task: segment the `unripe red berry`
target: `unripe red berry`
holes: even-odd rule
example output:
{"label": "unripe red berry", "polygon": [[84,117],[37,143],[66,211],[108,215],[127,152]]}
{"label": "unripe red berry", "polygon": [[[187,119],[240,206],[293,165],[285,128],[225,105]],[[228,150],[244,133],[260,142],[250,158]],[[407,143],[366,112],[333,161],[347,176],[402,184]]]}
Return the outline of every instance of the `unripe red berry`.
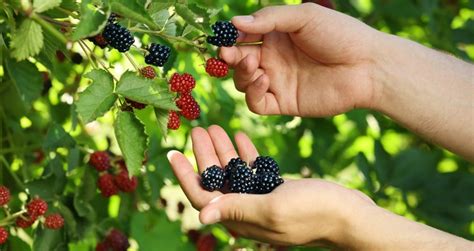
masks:
{"label": "unripe red berry", "polygon": [[45,214],[48,208],[48,204],[42,199],[40,198],[36,198],[32,200],[31,200],[26,207],[27,209],[28,215],[32,217],[33,218],[37,218],[37,217]]}
{"label": "unripe red berry", "polygon": [[113,229],[106,237],[106,242],[111,249],[115,251],[126,251],[130,246],[128,239],[128,237],[120,231],[116,229]]}
{"label": "unripe red berry", "polygon": [[108,153],[104,151],[97,151],[93,153],[92,153],[90,157],[89,164],[94,167],[97,171],[104,171],[110,168],[110,158]]}
{"label": "unripe red berry", "polygon": [[217,239],[211,234],[207,234],[207,235],[201,235],[196,244],[196,246],[198,251],[214,251],[216,247],[217,243]]}
{"label": "unripe red berry", "polygon": [[98,184],[97,185],[101,193],[104,197],[110,197],[113,195],[117,194],[119,191],[119,190],[114,181],[114,176],[110,174],[106,173],[106,174],[101,175],[98,180]]}
{"label": "unripe red berry", "polygon": [[143,77],[150,79],[154,79],[156,77],[156,73],[153,67],[151,66],[147,66],[145,67],[140,69],[140,72]]}
{"label": "unripe red berry", "polygon": [[130,193],[135,191],[137,187],[138,183],[138,180],[136,176],[129,177],[129,172],[125,170],[121,170],[119,174],[114,177],[114,179],[115,183],[120,190],[124,192]]}
{"label": "unripe red berry", "polygon": [[169,82],[171,91],[181,93],[186,93],[191,92],[191,90],[195,88],[196,84],[195,80],[191,74],[185,73],[181,75],[177,73],[174,73],[171,78]]}
{"label": "unripe red berry", "polygon": [[3,206],[9,203],[10,199],[10,192],[8,188],[4,186],[0,186],[0,206]]}
{"label": "unripe red berry", "polygon": [[5,244],[7,240],[9,235],[8,231],[5,228],[1,227],[0,228],[0,245],[4,244],[4,242]]}
{"label": "unripe red berry", "polygon": [[224,77],[228,74],[229,68],[226,62],[216,58],[211,58],[207,60],[206,65],[206,72],[211,76],[219,78]]}
{"label": "unripe red berry", "polygon": [[180,118],[178,113],[174,111],[170,111],[168,117],[168,119],[167,128],[171,130],[175,130],[179,129],[180,125]]}
{"label": "unripe red berry", "polygon": [[54,214],[49,215],[45,218],[45,222],[44,224],[46,228],[53,229],[59,229],[63,227],[64,225],[64,221],[63,217],[59,214]]}
{"label": "unripe red berry", "polygon": [[186,119],[190,120],[194,120],[200,117],[200,107],[198,103],[195,100],[190,93],[184,93],[186,94],[182,94],[176,102],[177,107],[181,109],[181,115],[183,115]]}
{"label": "unripe red berry", "polygon": [[16,225],[17,226],[21,228],[27,228],[31,226],[37,219],[36,217],[30,216],[27,214],[23,214],[23,215],[17,218],[15,223]]}

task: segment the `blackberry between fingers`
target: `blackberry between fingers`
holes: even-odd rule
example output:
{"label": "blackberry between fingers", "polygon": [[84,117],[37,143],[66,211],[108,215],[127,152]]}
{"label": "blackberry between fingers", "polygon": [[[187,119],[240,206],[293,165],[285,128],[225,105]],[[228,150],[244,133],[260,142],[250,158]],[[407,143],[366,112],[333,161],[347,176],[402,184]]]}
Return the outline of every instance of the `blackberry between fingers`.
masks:
{"label": "blackberry between fingers", "polygon": [[215,35],[216,36],[210,36],[207,38],[207,42],[213,45],[220,47],[224,46],[225,47],[229,47],[233,46],[236,42],[238,37],[239,36],[238,31],[234,25],[230,22],[226,21],[219,21],[212,25],[211,27]]}
{"label": "blackberry between fingers", "polygon": [[241,166],[247,167],[247,163],[238,157],[234,158],[232,158],[229,162],[225,168],[225,179],[230,179],[230,176],[232,169],[238,168],[236,167]]}
{"label": "blackberry between fingers", "polygon": [[254,162],[252,166],[252,168],[257,169],[255,174],[260,174],[264,173],[271,172],[277,175],[279,175],[280,174],[279,167],[276,161],[272,158],[268,156],[259,156]]}
{"label": "blackberry between fingers", "polygon": [[145,56],[145,63],[161,67],[167,62],[170,56],[171,52],[171,48],[167,46],[154,43],[153,43],[149,46],[148,50],[149,54]]}
{"label": "blackberry between fingers", "polygon": [[269,193],[284,182],[284,180],[278,175],[274,173],[270,172],[265,172],[267,173],[263,173],[255,175],[255,192],[259,194],[265,194]]}
{"label": "blackberry between fingers", "polygon": [[116,49],[121,52],[125,52],[128,51],[135,41],[134,38],[130,32],[124,27],[123,27],[116,23],[108,23],[104,29],[103,33],[102,34],[104,38],[110,46]]}
{"label": "blackberry between fingers", "polygon": [[212,192],[213,191],[218,190],[222,188],[224,184],[224,171],[219,167],[215,165],[212,166],[207,168],[201,175],[201,183],[203,187],[207,190]]}
{"label": "blackberry between fingers", "polygon": [[241,165],[239,164],[235,166],[232,166],[230,170],[229,187],[230,191],[234,193],[251,193],[253,192],[255,188],[255,184],[254,175],[251,169],[246,166],[248,165]]}

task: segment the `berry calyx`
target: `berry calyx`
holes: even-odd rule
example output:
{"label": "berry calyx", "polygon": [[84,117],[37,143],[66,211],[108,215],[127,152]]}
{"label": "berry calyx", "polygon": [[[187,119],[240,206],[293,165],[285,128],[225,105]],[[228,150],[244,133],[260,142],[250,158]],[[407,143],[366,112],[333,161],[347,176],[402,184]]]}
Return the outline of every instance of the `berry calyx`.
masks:
{"label": "berry calyx", "polygon": [[145,108],[146,106],[146,104],[145,104],[131,100],[127,98],[126,97],[126,102],[132,107],[135,109],[136,109],[140,110]]}
{"label": "berry calyx", "polygon": [[36,217],[31,216],[27,214],[23,214],[16,219],[15,223],[17,227],[23,228],[27,228],[31,226],[37,219]]}
{"label": "berry calyx", "polygon": [[45,222],[44,225],[46,228],[53,229],[59,229],[63,227],[64,225],[64,221],[63,217],[59,214],[54,214],[49,215],[45,218]]}
{"label": "berry calyx", "polygon": [[128,171],[124,170],[122,170],[114,179],[115,183],[120,190],[124,192],[130,193],[135,191],[137,187],[138,183],[138,180],[136,176],[129,177],[129,175]]}
{"label": "berry calyx", "polygon": [[26,207],[27,209],[28,215],[36,219],[37,217],[45,214],[48,208],[48,204],[42,199],[40,198],[36,198],[32,200],[31,200]]}
{"label": "berry calyx", "polygon": [[181,115],[183,115],[186,119],[190,120],[194,120],[200,117],[200,107],[198,103],[195,100],[190,93],[184,93],[186,94],[182,94],[176,102],[177,107],[181,109]]}
{"label": "berry calyx", "polygon": [[8,231],[5,228],[1,227],[0,228],[0,245],[4,244],[4,242],[5,244],[7,240],[9,235]]}
{"label": "berry calyx", "polygon": [[147,66],[145,67],[140,69],[140,74],[144,77],[150,79],[154,79],[156,77],[156,73],[153,67],[151,66]]}
{"label": "berry calyx", "polygon": [[279,167],[276,161],[272,158],[268,156],[261,156],[257,157],[252,166],[252,168],[257,168],[256,173],[259,174],[266,173],[270,172],[275,174],[278,175],[280,174]]}
{"label": "berry calyx", "polygon": [[162,66],[167,62],[170,56],[171,52],[171,48],[167,46],[154,43],[152,43],[147,50],[148,50],[148,55],[145,56],[145,62],[148,64],[161,67]]}
{"label": "berry calyx", "polygon": [[167,128],[171,130],[175,130],[179,129],[180,125],[180,119],[179,114],[175,111],[170,111],[168,117],[168,119]]}
{"label": "berry calyx", "polygon": [[89,164],[95,168],[98,172],[104,171],[110,168],[110,158],[108,153],[104,151],[97,151],[93,153],[92,153],[90,157]]}
{"label": "berry calyx", "polygon": [[210,76],[219,78],[227,76],[229,69],[227,63],[222,60],[215,58],[209,58],[206,63],[206,71]]}
{"label": "berry calyx", "polygon": [[269,193],[284,182],[284,180],[278,175],[272,172],[266,172],[268,173],[263,173],[255,175],[255,192],[259,194],[264,194]]}
{"label": "berry calyx", "polygon": [[218,190],[222,188],[224,184],[224,171],[219,167],[215,165],[208,167],[201,175],[201,183],[204,188],[209,191],[213,191]]}
{"label": "berry calyx", "polygon": [[106,237],[105,241],[110,248],[115,251],[126,251],[130,246],[129,241],[127,236],[120,231],[116,229],[114,229],[110,231],[110,232]]}
{"label": "berry calyx", "polygon": [[0,186],[0,206],[3,206],[9,203],[10,199],[10,192],[8,188],[4,186]]}
{"label": "berry calyx", "polygon": [[119,191],[119,189],[116,185],[114,181],[114,176],[110,174],[106,173],[107,174],[104,174],[99,177],[97,185],[101,193],[104,197],[110,197],[113,195],[117,194]]}
{"label": "berry calyx", "polygon": [[103,33],[102,34],[104,38],[110,46],[116,49],[120,52],[124,52],[128,51],[135,41],[134,38],[130,32],[130,31],[116,23],[108,23],[104,29]]}
{"label": "berry calyx", "polygon": [[233,46],[236,42],[239,35],[238,31],[234,25],[230,22],[226,21],[219,21],[212,25],[211,27],[213,31],[215,36],[210,36],[207,38],[207,42],[213,45],[220,47],[224,46],[225,47],[229,47]]}
{"label": "berry calyx", "polygon": [[177,73],[174,73],[171,78],[169,82],[171,91],[181,93],[186,93],[191,92],[192,88],[193,90],[196,85],[196,82],[192,75],[187,73],[185,73],[181,75]]}

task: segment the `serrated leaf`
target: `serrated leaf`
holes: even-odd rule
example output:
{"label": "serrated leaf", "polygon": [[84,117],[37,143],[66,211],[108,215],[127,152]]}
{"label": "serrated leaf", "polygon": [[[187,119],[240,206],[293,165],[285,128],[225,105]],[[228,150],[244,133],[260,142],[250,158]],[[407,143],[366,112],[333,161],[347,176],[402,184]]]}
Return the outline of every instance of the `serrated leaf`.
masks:
{"label": "serrated leaf", "polygon": [[152,29],[159,30],[159,26],[155,24],[153,20],[144,8],[144,6],[139,4],[133,0],[110,0],[111,6],[113,12],[125,17],[146,25]]}
{"label": "serrated leaf", "polygon": [[105,26],[107,22],[107,16],[100,12],[98,8],[92,5],[93,0],[83,0],[81,4],[81,17],[80,21],[75,30],[72,36],[72,40],[77,40],[95,35],[102,31]]}
{"label": "serrated leaf", "polygon": [[93,70],[84,76],[93,80],[92,84],[83,92],[79,94],[79,99],[76,103],[76,110],[85,123],[90,122],[101,116],[111,108],[116,101],[117,97],[113,92],[114,88],[113,78],[110,74],[103,70]]}
{"label": "serrated leaf", "polygon": [[63,147],[70,148],[74,146],[75,145],[75,141],[74,140],[61,126],[57,124],[53,124],[49,129],[47,133],[46,138],[43,144],[43,149],[47,152],[53,151],[59,147]]}
{"label": "serrated leaf", "polygon": [[21,98],[25,107],[30,107],[33,101],[40,97],[42,89],[42,85],[43,79],[36,66],[32,63],[28,61],[16,62],[7,57],[5,61],[8,73]]}
{"label": "serrated leaf", "polygon": [[114,127],[117,141],[120,148],[122,152],[124,159],[130,175],[138,175],[145,155],[145,151],[147,147],[148,141],[148,137],[145,133],[145,129],[143,124],[137,119],[133,113],[129,112],[120,112],[117,116]]}
{"label": "serrated leaf", "polygon": [[16,31],[13,36],[11,43],[11,47],[13,48],[11,55],[19,61],[23,60],[31,56],[35,56],[39,53],[43,46],[43,35],[41,26],[30,19],[25,19],[22,23],[20,27]]}
{"label": "serrated leaf", "polygon": [[162,27],[164,27],[168,20],[170,16],[168,9],[163,9],[159,11],[158,12],[153,14],[152,17],[156,24],[162,29]]}
{"label": "serrated leaf", "polygon": [[190,9],[189,10],[188,5],[177,3],[175,6],[176,13],[184,19],[188,24],[193,26],[199,30],[206,32],[207,30],[205,26],[203,24],[208,17],[204,17],[200,15],[197,14]]}
{"label": "serrated leaf", "polygon": [[166,88],[160,87],[160,84],[166,86],[168,85],[162,80],[151,80],[137,75],[133,72],[125,72],[118,83],[116,92],[121,95],[134,101],[142,103],[151,105],[157,108],[160,108],[168,110],[178,110],[173,100],[174,95]]}
{"label": "serrated leaf", "polygon": [[63,0],[34,0],[33,5],[34,11],[38,13],[40,13],[56,7],[60,5],[62,1]]}
{"label": "serrated leaf", "polygon": [[155,108],[155,114],[158,124],[159,127],[165,139],[168,132],[168,126],[167,128],[168,120],[168,115],[169,111],[167,110]]}
{"label": "serrated leaf", "polygon": [[62,235],[63,237],[63,231],[62,229],[58,230],[54,230],[43,228],[38,228],[35,233],[35,236],[33,244],[33,251],[55,250],[59,245],[63,245],[63,240]]}

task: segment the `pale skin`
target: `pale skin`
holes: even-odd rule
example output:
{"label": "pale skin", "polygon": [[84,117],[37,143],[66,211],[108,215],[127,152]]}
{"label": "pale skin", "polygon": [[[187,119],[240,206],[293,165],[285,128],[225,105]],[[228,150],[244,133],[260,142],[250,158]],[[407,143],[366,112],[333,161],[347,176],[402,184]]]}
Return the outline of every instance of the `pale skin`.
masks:
{"label": "pale skin", "polygon": [[[346,15],[310,3],[297,6],[286,6],[265,8],[250,16],[235,17],[231,20],[242,33],[239,41],[244,42],[263,41],[263,45],[222,48],[220,57],[235,69],[234,78],[237,89],[245,93],[248,106],[251,111],[262,115],[277,114],[311,117],[330,116],[346,112],[356,108],[366,108],[380,111],[427,139],[472,161],[474,157],[474,67],[451,56],[429,49],[410,41],[379,32]],[[271,243],[285,245],[310,245],[325,246],[345,250],[474,250],[474,243],[419,223],[411,221],[380,208],[369,198],[359,191],[348,189],[333,183],[317,179],[288,180],[268,195],[226,194],[219,192],[206,192],[200,185],[200,178],[183,154],[172,150],[168,156],[174,171],[184,191],[194,207],[200,211],[200,221],[205,224],[221,223],[243,236]],[[259,154],[248,137],[242,133],[235,134],[236,150],[223,128],[212,126],[207,129],[195,128],[192,132],[193,148],[200,173],[212,165],[224,166],[231,158],[239,156],[248,161],[256,158]]]}

